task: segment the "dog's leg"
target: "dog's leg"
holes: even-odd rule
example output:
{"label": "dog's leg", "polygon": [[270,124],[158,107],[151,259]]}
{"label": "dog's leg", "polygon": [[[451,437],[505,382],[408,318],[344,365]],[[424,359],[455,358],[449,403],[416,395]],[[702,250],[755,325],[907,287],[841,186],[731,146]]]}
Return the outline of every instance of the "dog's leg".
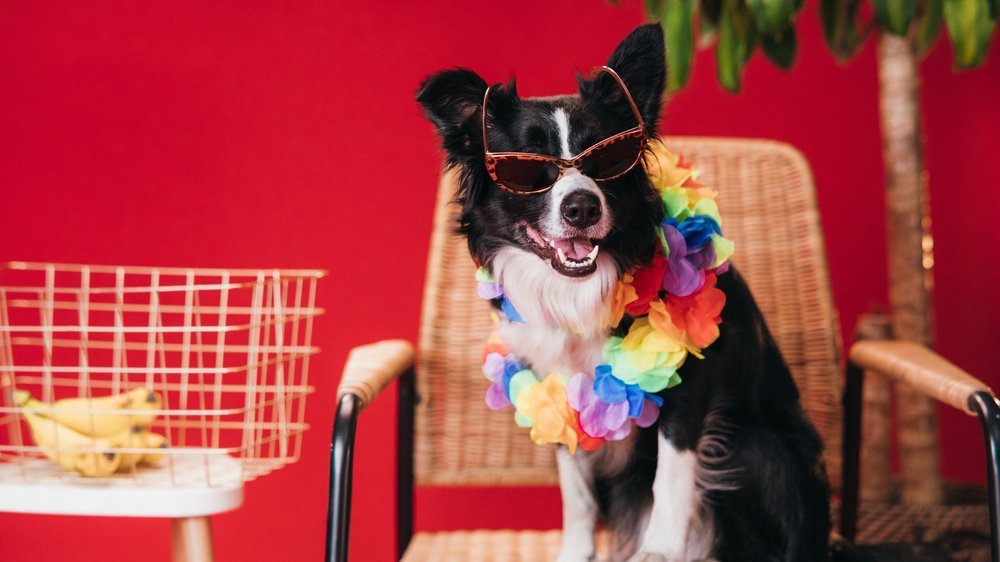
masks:
{"label": "dog's leg", "polygon": [[556,562],[586,562],[594,559],[594,533],[598,511],[593,488],[593,472],[582,451],[572,457],[565,447],[558,447],[556,454],[563,510],[563,532],[561,548]]}
{"label": "dog's leg", "polygon": [[693,560],[703,558],[708,554],[688,552],[689,534],[698,517],[700,497],[696,487],[697,457],[693,451],[678,451],[659,431],[658,441],[657,465],[653,487],[654,502],[649,519],[649,523],[638,553],[631,558],[631,562],[661,561],[674,562],[686,561],[694,554]]}

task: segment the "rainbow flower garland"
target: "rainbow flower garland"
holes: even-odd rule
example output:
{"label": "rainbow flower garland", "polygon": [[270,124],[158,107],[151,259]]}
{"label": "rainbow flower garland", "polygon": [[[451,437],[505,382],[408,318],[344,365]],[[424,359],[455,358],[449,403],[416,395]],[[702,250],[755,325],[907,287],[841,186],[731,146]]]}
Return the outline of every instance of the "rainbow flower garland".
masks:
{"label": "rainbow flower garland", "polygon": [[[633,320],[624,337],[610,336],[603,349],[603,362],[590,373],[537,375],[510,352],[498,334],[491,334],[484,352],[483,374],[492,382],[485,399],[491,410],[514,406],[516,424],[531,428],[530,437],[537,444],[563,443],[574,453],[578,447],[590,451],[600,448],[604,442],[625,439],[634,426],[647,427],[656,422],[664,400],[657,393],[682,383],[678,371],[690,355],[703,359],[702,350],[717,340],[726,295],[716,287],[716,276],[726,271],[735,245],[722,236],[722,221],[715,201],[716,191],[697,183],[697,172],[681,157],[672,154],[658,141],[651,145],[654,158],[647,158],[646,169],[651,181],[661,195],[666,217],[657,231],[661,244],[650,263],[627,273],[615,291],[610,329],[618,328],[627,314]],[[476,273],[479,297],[498,302],[509,322],[525,322],[484,267]]]}

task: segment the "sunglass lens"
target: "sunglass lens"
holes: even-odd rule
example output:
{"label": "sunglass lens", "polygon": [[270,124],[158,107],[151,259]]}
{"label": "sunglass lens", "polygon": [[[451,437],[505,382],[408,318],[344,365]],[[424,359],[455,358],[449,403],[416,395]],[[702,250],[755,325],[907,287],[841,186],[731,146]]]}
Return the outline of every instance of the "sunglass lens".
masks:
{"label": "sunglass lens", "polygon": [[636,135],[625,137],[594,150],[580,161],[581,171],[588,176],[597,180],[609,179],[625,173],[637,162],[643,149],[643,136]]}
{"label": "sunglass lens", "polygon": [[551,186],[557,179],[559,175],[559,168],[554,163],[540,160],[533,160],[509,158],[504,158],[496,161],[495,172],[498,180],[505,186],[513,190],[524,192],[533,192],[543,190]]}

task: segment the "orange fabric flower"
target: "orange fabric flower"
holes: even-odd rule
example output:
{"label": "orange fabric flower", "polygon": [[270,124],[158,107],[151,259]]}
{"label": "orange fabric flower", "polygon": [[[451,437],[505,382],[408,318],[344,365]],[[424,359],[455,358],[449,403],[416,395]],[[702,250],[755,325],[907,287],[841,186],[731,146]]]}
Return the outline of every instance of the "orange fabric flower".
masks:
{"label": "orange fabric flower", "polygon": [[608,321],[608,328],[616,328],[620,323],[624,315],[626,309],[626,305],[634,301],[637,297],[636,290],[632,286],[633,278],[630,274],[626,273],[623,278],[617,285],[611,299],[612,303]]}
{"label": "orange fabric flower", "polygon": [[509,354],[510,352],[506,344],[501,337],[496,331],[492,331],[489,336],[483,353],[483,362],[485,362],[487,356],[491,353],[498,353],[505,356]]}
{"label": "orange fabric flower", "polygon": [[672,322],[679,328],[685,331],[688,339],[692,345],[703,348],[715,341],[719,334],[718,326],[721,322],[721,313],[726,301],[726,295],[716,287],[716,277],[714,273],[707,271],[704,287],[698,293],[685,297],[677,297],[669,294],[665,299],[666,309]]}

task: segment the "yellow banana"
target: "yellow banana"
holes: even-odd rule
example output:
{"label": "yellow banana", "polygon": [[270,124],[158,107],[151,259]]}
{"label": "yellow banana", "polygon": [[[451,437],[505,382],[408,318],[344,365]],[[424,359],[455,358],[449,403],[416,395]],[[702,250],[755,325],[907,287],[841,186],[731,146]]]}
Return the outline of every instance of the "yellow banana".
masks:
{"label": "yellow banana", "polygon": [[131,390],[127,394],[129,401],[126,409],[136,411],[141,411],[144,413],[138,413],[130,414],[131,424],[146,427],[150,426],[153,422],[162,408],[163,404],[161,396],[157,393],[143,388],[139,388]]}
{"label": "yellow banana", "polygon": [[[117,449],[156,449],[169,447],[164,436],[151,432],[140,426],[133,426],[108,438],[108,442]],[[151,453],[118,451],[121,459],[117,472],[128,472],[139,463],[154,465],[158,464],[164,457],[163,453]]]}
{"label": "yellow banana", "polygon": [[[46,456],[64,469],[74,471],[86,477],[106,476],[115,472],[121,463],[121,456],[113,450],[113,446],[107,440],[84,435],[51,419],[29,411],[21,411],[22,416],[27,420],[35,442]],[[83,448],[97,450],[66,450]]]}
{"label": "yellow banana", "polygon": [[[138,388],[118,395],[96,398],[69,398],[55,401],[50,407],[55,410],[41,414],[55,420],[73,430],[83,434],[102,438],[114,436],[134,426],[148,426],[155,420],[157,411],[162,407],[162,400],[157,393],[142,388]],[[31,408],[43,408],[49,405],[34,399],[27,391],[17,391],[13,393],[15,405]],[[113,412],[96,413],[97,410],[109,410]],[[128,413],[132,411],[141,411],[136,413]]]}
{"label": "yellow banana", "polygon": [[[108,442],[116,449],[141,449],[147,447],[146,439],[145,435],[146,431],[140,426],[131,426],[107,438]],[[140,460],[143,456],[143,452],[124,452],[119,450],[118,453],[121,458],[117,471],[120,472],[126,472],[132,469]]]}
{"label": "yellow banana", "polygon": [[[164,449],[169,448],[169,444],[164,436],[153,432],[145,432],[147,448],[153,448]],[[141,464],[157,465],[165,459],[166,454],[158,452],[156,453],[146,453],[140,460]]]}

